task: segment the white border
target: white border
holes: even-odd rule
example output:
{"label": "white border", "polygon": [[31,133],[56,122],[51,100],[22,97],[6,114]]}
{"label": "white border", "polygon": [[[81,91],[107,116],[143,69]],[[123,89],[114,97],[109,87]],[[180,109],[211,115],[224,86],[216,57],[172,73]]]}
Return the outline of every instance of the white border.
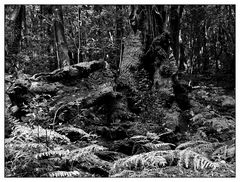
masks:
{"label": "white border", "polygon": [[[163,1],[149,0],[123,0],[119,1],[105,0],[80,0],[76,1],[68,0],[69,1],[63,0],[56,0],[51,2],[48,0],[40,0],[36,1],[28,0],[7,0],[9,1],[3,0],[1,3],[1,7],[0,11],[1,15],[0,17],[1,34],[0,38],[1,44],[1,49],[0,53],[1,57],[0,64],[1,64],[0,75],[1,90],[0,95],[1,100],[0,115],[0,122],[1,130],[0,128],[1,143],[0,158],[1,162],[0,167],[0,181],[30,181],[49,180],[58,181],[62,180],[67,181],[112,181],[116,182],[128,181],[134,182],[145,181],[167,181],[176,182],[182,181],[186,182],[211,180],[212,181],[221,181],[225,180],[234,181],[239,181],[239,153],[239,121],[239,91],[240,87],[239,78],[240,69],[239,48],[239,38],[238,34],[239,30],[239,15],[238,0],[227,0],[229,1],[218,0],[204,1],[194,0],[188,1],[184,0],[180,1],[172,0]],[[236,178],[123,178],[72,178],[68,179],[66,178],[62,179],[40,178],[4,178],[4,4],[49,4],[54,4],[236,4],[236,133],[237,147],[236,170]]]}

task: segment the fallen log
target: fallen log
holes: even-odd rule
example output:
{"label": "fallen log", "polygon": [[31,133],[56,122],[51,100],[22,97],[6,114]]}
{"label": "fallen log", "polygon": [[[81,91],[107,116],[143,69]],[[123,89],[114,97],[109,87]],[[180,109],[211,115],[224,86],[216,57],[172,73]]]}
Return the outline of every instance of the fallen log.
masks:
{"label": "fallen log", "polygon": [[[98,107],[102,105],[106,108],[107,111],[106,116],[106,121],[107,123],[111,123],[113,119],[113,115],[117,113],[121,113],[125,109],[120,105],[119,104],[122,97],[122,93],[114,91],[113,87],[111,83],[107,83],[102,85],[96,90],[91,92],[86,96],[85,97],[81,97],[72,102],[68,102],[68,103],[62,105],[56,110],[53,122],[53,126],[57,123],[62,112],[67,110],[71,112],[68,113],[74,113],[74,110],[79,110],[88,108],[93,107]],[[72,119],[67,116],[65,117],[68,117],[68,121]],[[66,119],[59,119],[61,120],[65,120]]]}
{"label": "fallen log", "polygon": [[[65,86],[59,83],[51,83],[54,82],[63,82],[67,80],[70,80],[74,78],[85,78],[91,73],[102,69],[106,69],[108,67],[108,63],[105,61],[101,60],[99,61],[84,62],[70,66],[67,66],[61,69],[59,69],[49,73],[42,73],[36,74],[31,77],[26,76],[25,74],[15,81],[15,83],[8,89],[7,94],[12,94],[12,97],[16,98],[21,95],[21,91],[22,89],[26,90],[26,89],[30,91],[32,93],[39,93],[37,94],[44,93],[55,93],[60,89],[64,87]],[[18,94],[13,95],[15,93],[17,93]],[[16,91],[18,88],[17,92]]]}
{"label": "fallen log", "polygon": [[64,85],[72,80],[84,78],[88,77],[90,73],[108,68],[108,62],[101,60],[98,61],[84,62],[70,66],[67,66],[61,69],[59,69],[49,73],[42,73],[36,74],[31,77],[29,75],[23,74],[19,75],[19,78],[10,86],[6,92],[8,94],[12,104],[12,106],[17,106],[19,112],[23,109],[21,109],[24,105],[28,105],[36,94],[52,94],[50,95],[58,94],[59,91],[70,89]]}
{"label": "fallen log", "polygon": [[36,74],[31,77],[31,80],[38,81],[43,80],[41,81],[54,82],[61,80],[68,80],[74,78],[85,78],[89,76],[89,74],[95,71],[108,68],[108,64],[107,62],[102,60],[97,61],[93,60],[95,61],[87,62],[82,62],[71,66],[67,66],[61,69],[58,69],[52,72],[48,73],[42,73]]}
{"label": "fallen log", "polygon": [[113,85],[112,87],[111,83],[108,83],[101,85],[98,90],[95,91],[89,94],[87,97],[78,99],[77,102],[81,102],[82,107],[92,107],[90,106],[105,104],[111,102],[112,99],[117,99],[122,97],[122,94],[119,92],[115,92],[113,89]]}

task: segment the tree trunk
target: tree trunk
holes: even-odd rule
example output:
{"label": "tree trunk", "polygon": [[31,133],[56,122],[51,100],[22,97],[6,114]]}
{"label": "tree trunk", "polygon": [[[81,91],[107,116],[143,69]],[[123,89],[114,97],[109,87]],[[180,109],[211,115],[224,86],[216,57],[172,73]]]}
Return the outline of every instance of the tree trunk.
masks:
{"label": "tree trunk", "polygon": [[131,19],[131,24],[136,25],[136,28],[141,31],[142,47],[143,53],[144,53],[142,61],[143,66],[148,72],[153,84],[152,89],[157,89],[161,87],[162,88],[170,86],[169,81],[170,77],[176,70],[176,64],[169,60],[170,36],[165,30],[167,22],[166,19],[166,7],[159,5],[158,6],[152,5],[148,5],[144,6],[142,5],[133,8],[139,8],[131,12],[136,14],[130,15]]}
{"label": "tree trunk", "polygon": [[[179,37],[180,21],[180,12],[178,12],[179,10],[179,6],[175,5],[171,5],[170,22],[170,30],[172,37],[172,47],[174,56],[176,60],[176,63],[178,66],[179,62]],[[181,8],[182,10],[182,6],[180,6]]]}
{"label": "tree trunk", "polygon": [[201,71],[206,72],[209,68],[209,59],[207,55],[206,44],[207,40],[206,39],[205,33],[207,30],[206,26],[206,22],[204,19],[204,22],[202,34],[203,43],[202,45],[202,49],[203,65],[203,70]]}
{"label": "tree trunk", "polygon": [[61,68],[65,66],[69,66],[70,64],[70,59],[68,55],[68,48],[66,40],[64,33],[64,28],[63,19],[62,8],[60,5],[56,5],[54,6],[53,7],[53,14],[55,19],[54,20],[53,30],[54,34],[56,49],[58,61],[58,67]]}
{"label": "tree trunk", "polygon": [[116,67],[119,72],[120,70],[119,71],[120,66],[122,57],[123,49],[122,36],[123,38],[123,26],[122,9],[122,5],[117,5],[116,8],[116,34],[115,45],[117,49],[116,53],[117,57],[116,55],[116,61],[114,67]]}
{"label": "tree trunk", "polygon": [[[51,28],[51,24],[47,23],[46,27],[44,27],[44,32],[46,32],[47,37],[49,40],[49,44],[47,49],[50,54],[53,54],[54,52],[54,34]],[[51,6],[49,5],[42,5],[40,6],[41,14],[43,17],[40,19],[42,23],[42,19],[44,18],[48,18],[50,14],[51,15],[53,14],[53,10]]]}
{"label": "tree trunk", "polygon": [[24,12],[25,8],[24,5],[17,5],[13,13],[11,18],[13,22],[13,32],[11,36],[9,48],[9,54],[18,54],[20,50],[21,33],[22,31],[22,24],[24,17]]}
{"label": "tree trunk", "polygon": [[179,71],[185,71],[185,68],[184,63],[186,63],[185,51],[185,47],[184,47],[183,43],[181,43],[179,44],[180,50],[179,65]]}
{"label": "tree trunk", "polygon": [[78,26],[78,37],[79,35],[78,40],[79,38],[78,52],[77,59],[78,63],[80,63],[81,49],[81,8],[79,5],[78,10],[78,22],[79,20],[78,24],[79,28]]}
{"label": "tree trunk", "polygon": [[[26,114],[23,108],[24,104],[28,105],[33,97],[37,94],[61,94],[57,92],[63,90],[64,90],[65,84],[70,82],[75,79],[79,79],[86,78],[92,73],[96,71],[100,71],[104,70],[108,68],[108,62],[101,60],[97,61],[84,62],[70,66],[64,67],[63,69],[59,69],[49,73],[42,73],[36,74],[31,77],[23,74],[7,91],[13,107],[17,107],[16,112],[14,115],[16,115],[20,118]],[[85,101],[88,105],[93,102],[95,102],[94,100],[97,96],[91,99],[94,99],[90,101]]]}

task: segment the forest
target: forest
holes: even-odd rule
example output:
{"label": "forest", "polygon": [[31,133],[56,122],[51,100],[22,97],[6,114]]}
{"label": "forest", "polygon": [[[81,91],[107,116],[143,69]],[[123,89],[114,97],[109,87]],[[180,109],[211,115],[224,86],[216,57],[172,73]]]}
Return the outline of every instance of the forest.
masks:
{"label": "forest", "polygon": [[218,177],[231,178],[236,177],[235,102],[235,62],[235,30],[236,8],[233,4],[219,5],[136,5],[60,5],[22,5],[4,5],[5,66],[4,87],[5,100],[4,119],[4,177],[78,177],[82,178],[99,177],[123,178],[138,177]]}

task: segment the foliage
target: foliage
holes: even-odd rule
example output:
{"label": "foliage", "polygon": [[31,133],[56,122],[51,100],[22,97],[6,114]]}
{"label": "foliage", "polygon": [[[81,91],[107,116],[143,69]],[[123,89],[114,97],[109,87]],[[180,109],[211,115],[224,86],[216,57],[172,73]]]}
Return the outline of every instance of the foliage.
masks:
{"label": "foliage", "polygon": [[212,159],[217,160],[230,160],[228,159],[232,160],[236,154],[236,149],[235,144],[231,145],[232,146],[225,145],[216,149],[212,154]]}
{"label": "foliage", "polygon": [[22,140],[26,142],[43,142],[50,143],[50,144],[54,142],[55,143],[63,143],[67,144],[71,142],[70,141],[69,138],[54,131],[49,129],[45,129],[40,126],[32,126],[32,128],[28,127],[29,126],[17,125],[13,131],[12,135],[14,136],[12,137],[17,137],[17,138]]}
{"label": "foliage", "polygon": [[[24,126],[20,125],[14,128],[11,138],[5,140],[5,150],[6,168],[8,172],[7,176],[27,176],[31,175],[35,176],[64,177],[82,176],[86,176],[88,174],[81,174],[75,171],[61,171],[61,169],[74,169],[75,166],[80,164],[84,166],[103,166],[108,168],[110,165],[109,163],[98,158],[94,153],[95,152],[106,150],[106,148],[95,144],[82,148],[71,150],[66,149],[60,145],[65,144],[70,144],[69,140],[66,136],[58,134],[56,131],[44,129],[40,127],[32,127],[36,129],[34,129]],[[75,165],[73,167],[67,166],[71,163]]]}
{"label": "foliage", "polygon": [[234,27],[235,17],[235,7],[231,5],[197,5],[195,6],[189,5],[184,7],[184,11],[181,24],[181,36],[183,43],[185,46],[185,53],[187,57],[189,66],[193,69],[193,72],[207,72],[203,69],[208,69],[212,73],[217,72],[220,70],[226,70],[230,71],[231,67],[234,63],[235,41],[235,31]]}
{"label": "foliage", "polygon": [[189,147],[194,147],[200,144],[207,144],[210,142],[199,140],[195,141],[188,141],[177,146],[176,148],[177,150],[181,150],[185,149]]}
{"label": "foliage", "polygon": [[58,171],[54,172],[48,173],[49,177],[76,177],[80,176],[80,173],[77,171]]}
{"label": "foliage", "polygon": [[156,144],[152,143],[148,143],[144,145],[146,147],[152,150],[171,150],[171,146],[174,146],[174,144],[166,143],[158,143]]}
{"label": "foliage", "polygon": [[216,163],[214,163],[209,160],[205,157],[189,149],[186,149],[180,152],[180,159],[178,163],[178,165],[188,168],[192,167],[195,170],[201,169],[205,169],[209,168],[214,169],[220,166]]}
{"label": "foliage", "polygon": [[[116,49],[114,42],[116,32],[112,18],[116,16],[116,11],[115,6],[99,5],[62,5],[64,21],[65,33],[72,61],[77,64],[77,52],[80,45],[81,50],[80,55],[81,60],[79,61],[97,60],[101,58],[106,59],[114,58],[114,52]],[[57,63],[55,51],[55,47],[50,47],[51,44],[53,33],[51,32],[54,19],[53,15],[43,13],[41,9],[41,5],[25,5],[26,9],[25,15],[26,21],[24,25],[24,31],[22,32],[21,47],[21,52],[17,55],[7,55],[6,62],[7,67],[6,71],[10,73],[15,72],[11,67],[16,67],[17,71],[22,70],[26,73],[31,74],[37,73],[45,71],[48,72],[56,69]],[[9,5],[5,7],[6,13],[6,27],[5,25],[6,39],[5,44],[7,49],[10,39],[12,33],[11,28],[11,19],[12,13],[15,7],[14,5]],[[122,15],[124,16],[124,25],[127,26],[128,7],[124,6]],[[130,32],[129,26],[125,32],[126,35]],[[80,8],[80,20],[78,12]],[[16,60],[15,62],[12,57]],[[99,6],[99,8],[95,7]]]}
{"label": "foliage", "polygon": [[166,159],[160,155],[156,152],[152,152],[150,153],[146,153],[140,154],[125,158],[117,160],[114,164],[112,170],[112,172],[118,172],[125,169],[132,170],[141,170],[145,167],[164,167],[167,163]]}

